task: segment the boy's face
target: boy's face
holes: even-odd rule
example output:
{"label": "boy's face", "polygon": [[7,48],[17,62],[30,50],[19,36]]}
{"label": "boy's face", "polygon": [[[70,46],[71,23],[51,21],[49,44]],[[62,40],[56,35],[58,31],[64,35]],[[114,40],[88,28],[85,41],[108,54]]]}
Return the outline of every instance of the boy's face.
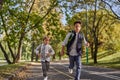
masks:
{"label": "boy's face", "polygon": [[74,28],[77,33],[78,32],[81,30],[81,24],[77,23],[74,25]]}
{"label": "boy's face", "polygon": [[49,44],[50,39],[48,38],[47,37],[44,41],[44,44]]}

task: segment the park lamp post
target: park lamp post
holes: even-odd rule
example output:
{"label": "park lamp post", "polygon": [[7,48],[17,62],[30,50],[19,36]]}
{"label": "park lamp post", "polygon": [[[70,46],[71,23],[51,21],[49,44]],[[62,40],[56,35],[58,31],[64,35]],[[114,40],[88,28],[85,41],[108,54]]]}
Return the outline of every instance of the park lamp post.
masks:
{"label": "park lamp post", "polygon": [[[85,1],[84,0],[84,4],[86,8],[86,10],[85,8],[86,12],[85,16],[86,20],[85,24],[86,26],[86,39],[87,41],[87,37],[88,33],[87,31],[88,25],[87,24],[88,20],[87,13],[87,5]],[[86,64],[90,63],[88,61],[88,47],[86,47],[86,52],[85,50],[86,54]]]}

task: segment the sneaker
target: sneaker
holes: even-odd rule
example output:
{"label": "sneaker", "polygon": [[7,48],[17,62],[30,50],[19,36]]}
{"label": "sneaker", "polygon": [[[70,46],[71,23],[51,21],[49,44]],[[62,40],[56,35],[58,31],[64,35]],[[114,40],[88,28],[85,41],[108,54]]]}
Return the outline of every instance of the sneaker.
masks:
{"label": "sneaker", "polygon": [[48,79],[47,75],[45,78],[44,76],[44,80],[47,80]]}
{"label": "sneaker", "polygon": [[71,73],[73,73],[73,69],[68,69],[69,73],[73,74]]}

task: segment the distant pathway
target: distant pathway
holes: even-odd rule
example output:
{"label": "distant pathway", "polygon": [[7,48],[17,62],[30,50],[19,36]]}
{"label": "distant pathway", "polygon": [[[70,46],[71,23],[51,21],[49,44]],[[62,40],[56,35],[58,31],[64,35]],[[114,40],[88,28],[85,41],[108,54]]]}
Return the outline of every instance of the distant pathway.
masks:
{"label": "distant pathway", "polygon": [[4,60],[0,60],[0,66],[7,65],[8,63]]}
{"label": "distant pathway", "polygon": [[[81,76],[81,80],[120,80],[120,70],[115,70],[106,68],[102,68],[87,66],[83,66]],[[68,62],[52,62],[51,65],[48,75],[48,80],[73,80],[75,72],[72,74],[68,73],[68,68],[67,70],[68,64]],[[41,65],[40,63],[32,63],[26,71],[27,75],[29,75],[29,77],[25,80],[43,80],[42,74]]]}

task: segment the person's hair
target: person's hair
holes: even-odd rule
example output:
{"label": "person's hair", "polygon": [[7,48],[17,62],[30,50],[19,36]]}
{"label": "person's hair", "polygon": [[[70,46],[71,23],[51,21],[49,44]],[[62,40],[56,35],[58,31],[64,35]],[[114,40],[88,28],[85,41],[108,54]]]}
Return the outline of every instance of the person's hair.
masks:
{"label": "person's hair", "polygon": [[50,37],[46,36],[44,36],[43,38],[43,42],[45,39],[49,39],[50,41]]}
{"label": "person's hair", "polygon": [[76,21],[75,20],[74,25],[78,23],[81,24],[81,21]]}

